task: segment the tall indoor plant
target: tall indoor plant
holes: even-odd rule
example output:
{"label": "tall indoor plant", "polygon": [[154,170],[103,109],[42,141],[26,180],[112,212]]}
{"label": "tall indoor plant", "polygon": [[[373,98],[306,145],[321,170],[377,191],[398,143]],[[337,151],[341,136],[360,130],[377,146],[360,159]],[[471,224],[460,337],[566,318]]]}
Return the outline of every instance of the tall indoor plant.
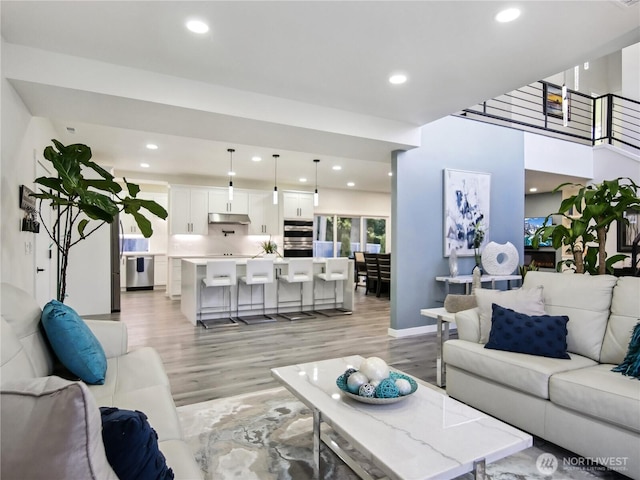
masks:
{"label": "tall indoor plant", "polygon": [[[619,177],[612,180],[606,180],[601,183],[587,185],[566,183],[560,185],[552,191],[556,192],[567,186],[579,187],[577,193],[563,200],[558,211],[546,217],[544,225],[536,231],[532,244],[536,249],[541,240],[551,239],[554,248],[569,247],[573,259],[562,262],[575,269],[577,273],[605,274],[613,271],[612,265],[626,258],[625,255],[618,254],[607,258],[606,247],[607,234],[613,222],[627,222],[624,213],[628,210],[640,207],[640,200],[638,196],[639,186],[629,177]],[[568,225],[546,225],[553,215],[559,215],[566,219]]]}
{"label": "tall indoor plant", "polygon": [[57,300],[63,303],[66,295],[67,273],[70,249],[96,231],[106,223],[112,223],[119,212],[133,215],[140,230],[145,237],[150,237],[153,232],[151,223],[141,212],[141,208],[163,219],[167,217],[167,211],[154,201],[135,198],[140,190],[139,186],[123,179],[127,190],[125,194],[121,185],[115,181],[114,176],[91,160],[92,154],[91,149],[82,143],[65,146],[53,138],[54,147],[48,145],[44,151],[44,158],[50,162],[58,175],[54,177],[39,177],[34,182],[40,186],[40,192],[31,195],[40,199],[39,208],[41,221],[43,201],[56,210],[54,223],[51,227],[42,222],[47,233],[57,247],[58,255],[58,275]]}

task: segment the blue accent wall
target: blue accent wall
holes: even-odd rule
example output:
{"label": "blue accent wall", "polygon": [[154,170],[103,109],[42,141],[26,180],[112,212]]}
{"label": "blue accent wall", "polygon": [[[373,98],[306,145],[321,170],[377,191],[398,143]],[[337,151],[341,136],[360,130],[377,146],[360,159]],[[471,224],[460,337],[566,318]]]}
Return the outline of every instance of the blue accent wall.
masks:
{"label": "blue accent wall", "polygon": [[[435,281],[435,276],[449,276],[448,258],[444,258],[443,231],[443,170],[447,168],[491,173],[489,240],[499,243],[511,242],[518,250],[521,261],[523,257],[524,181],[524,135],[521,131],[454,117],[446,117],[422,127],[422,147],[410,151],[394,153],[392,161],[393,172],[392,195],[393,278],[390,328],[396,330],[433,324],[434,320],[419,315],[421,308],[442,307],[445,294],[444,283]],[[473,257],[459,257],[459,274],[470,274],[475,263]]]}

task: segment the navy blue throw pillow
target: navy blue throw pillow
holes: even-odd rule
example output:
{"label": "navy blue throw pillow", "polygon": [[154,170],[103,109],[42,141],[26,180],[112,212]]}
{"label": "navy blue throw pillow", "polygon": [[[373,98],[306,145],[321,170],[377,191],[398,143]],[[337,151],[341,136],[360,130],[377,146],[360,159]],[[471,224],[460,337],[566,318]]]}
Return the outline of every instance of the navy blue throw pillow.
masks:
{"label": "navy blue throw pillow", "polygon": [[485,348],[563,359],[570,359],[567,350],[567,323],[570,319],[566,316],[531,316],[516,312],[510,309],[502,307],[494,303],[492,307],[492,324],[488,342]]}
{"label": "navy blue throw pillow", "polygon": [[158,448],[157,434],[148,422],[145,414],[139,411],[123,410],[113,407],[101,407],[102,425],[102,435],[107,458],[112,468],[120,480],[168,480],[174,478],[174,473],[166,464],[165,458]]}

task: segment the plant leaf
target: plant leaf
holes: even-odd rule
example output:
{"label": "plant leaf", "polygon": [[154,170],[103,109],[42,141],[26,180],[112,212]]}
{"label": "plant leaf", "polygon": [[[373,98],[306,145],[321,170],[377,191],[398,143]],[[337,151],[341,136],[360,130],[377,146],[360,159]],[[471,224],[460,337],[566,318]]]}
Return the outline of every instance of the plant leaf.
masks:
{"label": "plant leaf", "polygon": [[78,224],[78,232],[81,238],[85,238],[84,233],[84,231],[89,222],[90,221],[86,219],[82,219]]}
{"label": "plant leaf", "polygon": [[153,231],[150,221],[143,215],[138,212],[131,212],[141,232],[145,238],[149,238],[152,235]]}

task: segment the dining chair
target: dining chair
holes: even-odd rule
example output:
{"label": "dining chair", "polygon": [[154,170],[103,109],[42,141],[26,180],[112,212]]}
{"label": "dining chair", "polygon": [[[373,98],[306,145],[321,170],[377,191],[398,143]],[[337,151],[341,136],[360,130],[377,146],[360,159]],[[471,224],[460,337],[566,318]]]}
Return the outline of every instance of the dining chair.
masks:
{"label": "dining chair", "polygon": [[391,294],[391,254],[379,254],[377,259],[378,261],[378,281],[376,293],[376,297],[380,297],[383,285],[388,285],[389,298]]}
{"label": "dining chair", "polygon": [[364,252],[357,251],[359,252],[354,252],[354,263],[355,267],[354,276],[355,290],[360,284],[360,279],[364,277],[366,281],[366,265],[365,261]]}
{"label": "dining chair", "polygon": [[366,270],[366,287],[365,294],[368,294],[370,292],[377,292],[377,287],[379,283],[378,263],[377,260],[378,254],[365,252],[364,254]]}

